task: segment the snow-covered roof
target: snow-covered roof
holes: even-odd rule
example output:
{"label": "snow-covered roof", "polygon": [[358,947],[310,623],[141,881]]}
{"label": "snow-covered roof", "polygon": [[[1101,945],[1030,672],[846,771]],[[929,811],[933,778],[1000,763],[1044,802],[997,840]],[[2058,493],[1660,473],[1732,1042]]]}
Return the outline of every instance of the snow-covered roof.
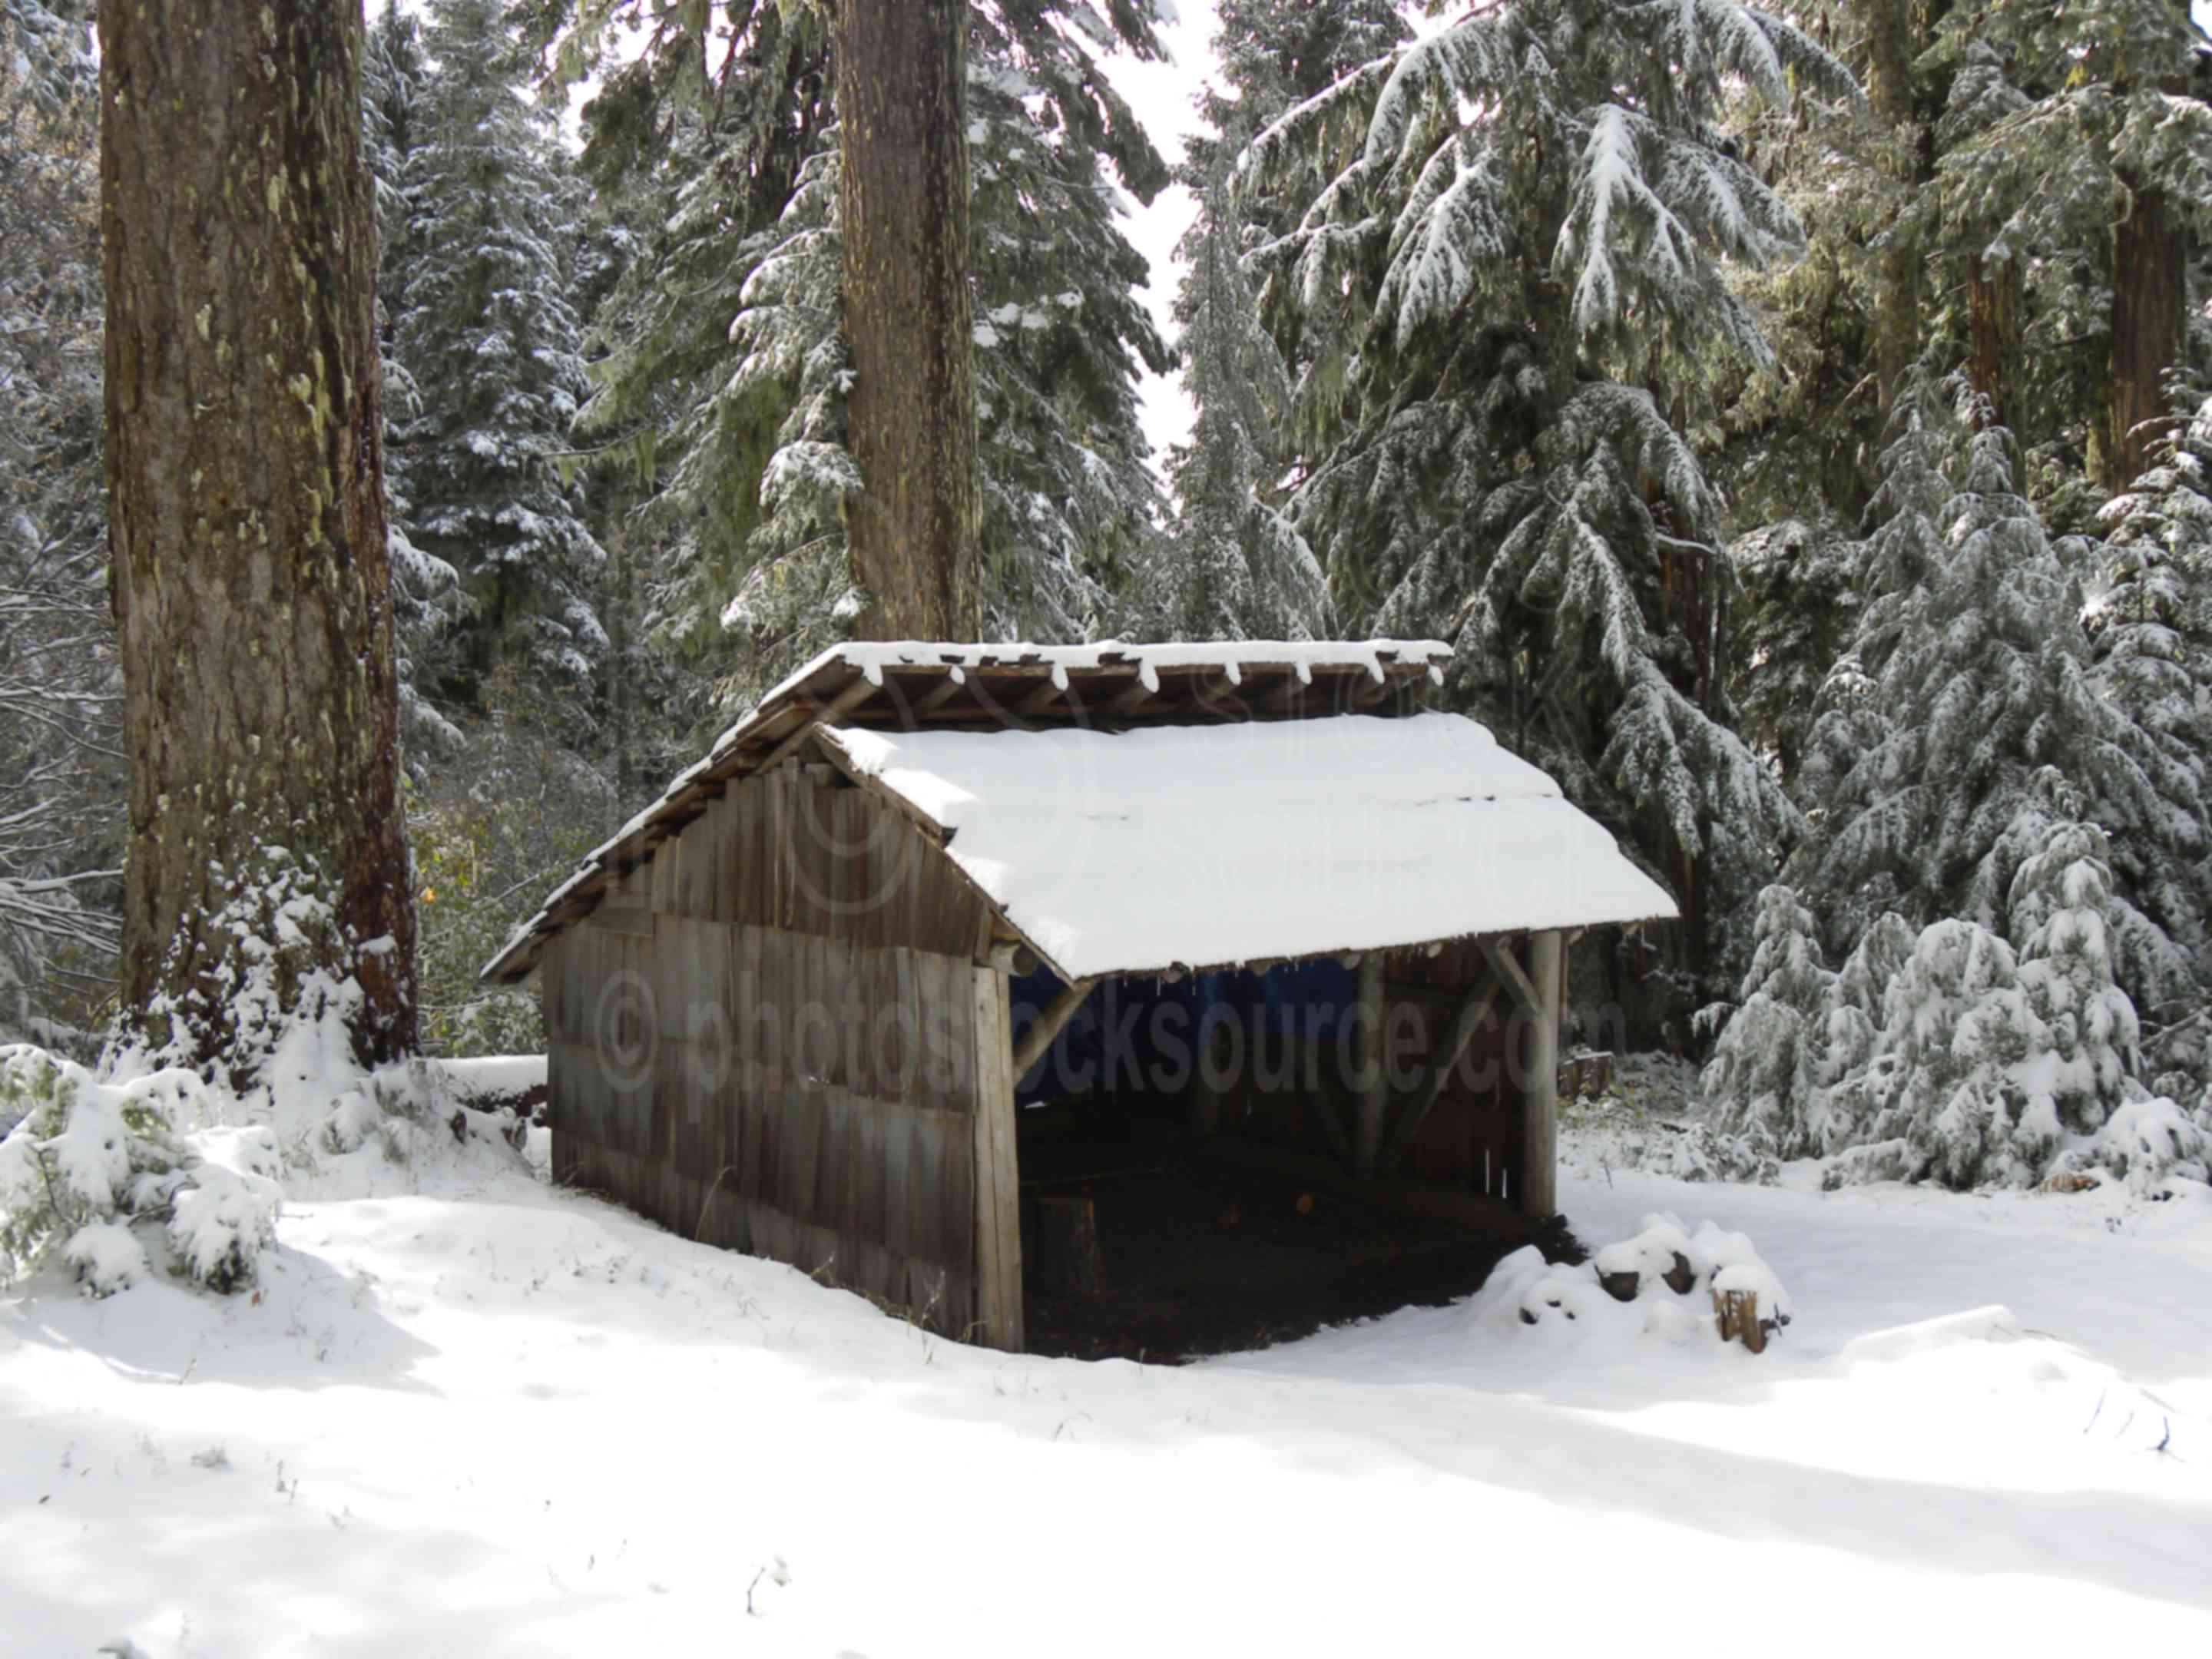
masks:
{"label": "snow-covered roof", "polygon": [[1505,750],[1481,725],[1457,714],[1427,713],[1394,720],[1358,715],[1320,720],[1024,732],[837,731],[824,736],[855,775],[875,781],[945,836],[946,854],[1060,973],[1069,978],[1182,967],[1197,969],[1509,932],[1673,918],[1668,896],[1625,857],[1604,829],[1566,801],[1549,776]]}
{"label": "snow-covered roof", "polygon": [[545,941],[593,908],[611,881],[648,859],[659,842],[680,831],[728,781],[778,761],[817,726],[909,736],[952,727],[976,736],[1060,730],[1136,733],[1162,723],[1279,722],[1275,716],[1340,715],[1400,707],[1440,679],[1451,652],[1442,641],[1376,640],[1356,641],[1237,641],[1135,644],[1110,641],[1074,647],[913,641],[844,644],[825,651],[770,691],[656,799],[594,851],[482,969],[484,978],[513,982],[531,971]]}

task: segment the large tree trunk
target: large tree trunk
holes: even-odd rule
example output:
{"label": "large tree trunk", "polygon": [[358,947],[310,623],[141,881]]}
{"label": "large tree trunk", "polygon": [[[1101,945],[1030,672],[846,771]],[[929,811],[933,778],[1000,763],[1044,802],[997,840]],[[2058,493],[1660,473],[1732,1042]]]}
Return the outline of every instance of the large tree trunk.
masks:
{"label": "large tree trunk", "polygon": [[2186,319],[2186,234],[2163,191],[2147,189],[2136,191],[2114,231],[2108,459],[2100,481],[2117,489],[2145,470],[2169,412],[2163,378],[2180,358]]}
{"label": "large tree trunk", "polygon": [[855,374],[848,404],[849,447],[865,483],[847,515],[854,578],[870,600],[857,629],[861,637],[963,639],[979,631],[973,315],[969,284],[969,187],[965,108],[966,0],[838,0],[836,20],[837,107],[842,131],[841,198],[845,325]]}
{"label": "large tree trunk", "polygon": [[[1993,264],[1984,258],[1976,257],[1969,280],[1970,379],[1976,391],[1987,399],[1996,423],[2013,428],[2019,412],[2009,404],[2017,370],[2021,330],[2021,271],[2017,259]],[[2026,442],[2031,434],[2015,432]]]}
{"label": "large tree trunk", "polygon": [[[1869,56],[1867,94],[1881,159],[1902,204],[1907,192],[1922,182],[1925,166],[1923,134],[1916,118],[1911,65],[1919,42],[1914,38],[1915,9],[1911,0],[1858,0],[1867,33]],[[1881,407],[1887,411],[1919,351],[1923,259],[1920,250],[1904,239],[1897,238],[1878,252],[1873,328],[1876,370]]]}
{"label": "large tree trunk", "polygon": [[[350,1019],[358,1059],[380,1061],[416,1046],[414,922],[398,785],[397,702],[372,294],[376,240],[360,131],[361,0],[166,0],[100,8],[111,590],[120,634],[131,781],[124,993],[146,1039],[253,1082],[257,1051],[231,1006],[238,988],[263,981],[288,1016],[318,974],[357,977],[363,994]],[[272,975],[220,915],[268,923],[269,893],[309,887],[329,902],[329,918],[291,939]]]}

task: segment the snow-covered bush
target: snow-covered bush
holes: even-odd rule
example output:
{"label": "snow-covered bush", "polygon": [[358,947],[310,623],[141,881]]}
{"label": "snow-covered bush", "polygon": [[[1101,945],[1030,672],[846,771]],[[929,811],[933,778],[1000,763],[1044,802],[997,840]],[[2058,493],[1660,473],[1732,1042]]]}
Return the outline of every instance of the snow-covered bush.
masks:
{"label": "snow-covered bush", "polygon": [[275,1223],[282,1206],[283,1190],[276,1179],[281,1167],[272,1133],[264,1126],[213,1131],[195,1139],[197,1158],[190,1171],[191,1185],[175,1192],[167,1235],[190,1278],[218,1291],[229,1292],[252,1283],[260,1249],[273,1243]]}
{"label": "snow-covered bush", "polygon": [[1813,916],[1791,888],[1779,884],[1765,887],[1758,898],[1753,958],[1739,993],[1740,1006],[1727,1024],[1700,1080],[1709,1132],[1732,1149],[1731,1161],[1766,1166],[1828,1149],[1819,1145],[1822,1052],[1836,976],[1823,963]]}
{"label": "snow-covered bush", "polygon": [[2212,1126],[2204,1112],[2191,1113],[2170,1099],[2159,1097],[2127,1103],[2114,1112],[2089,1147],[2068,1161],[2078,1169],[2098,1168],[2110,1172],[2133,1191],[2148,1195],[2160,1192],[2174,1177],[2204,1182],[2212,1162]]}
{"label": "snow-covered bush", "polygon": [[[2131,914],[2114,897],[2107,841],[2097,826],[2038,810],[2005,899],[2012,940],[1966,918],[1942,919],[1917,933],[1893,915],[1876,920],[1839,973],[1821,968],[1808,916],[1786,888],[1762,896],[1759,942],[1742,1006],[1728,1025],[1702,1079],[1705,1130],[1721,1170],[1734,1176],[1771,1179],[1779,1159],[1825,1158],[1827,1185],[1928,1178],[1952,1187],[2035,1185],[2062,1167],[2105,1162],[2098,1138],[2117,1110],[2143,1098],[2136,1012],[2114,979],[2114,920]],[[2110,1166],[2123,1171],[2157,1160],[2187,1166],[2191,1155],[2169,1134],[2166,1154],[2117,1151]],[[2036,791],[2039,803],[2063,803],[2068,792],[2054,775]],[[2178,1107],[2175,1125],[2193,1121]]]}
{"label": "snow-covered bush", "polygon": [[2113,954],[2106,919],[2112,910],[2112,883],[2107,839],[2092,824],[2073,823],[2054,826],[2041,851],[2022,863],[2012,884],[2009,912],[2021,951],[2021,982],[2043,1042],[2020,1080],[2036,1123],[2055,1141],[2061,1133],[2094,1133],[2126,1097],[2126,1082],[2140,1067],[2138,1023],[2133,1004],[2115,982]]}
{"label": "snow-covered bush", "polygon": [[[325,1042],[343,1042],[342,1025],[336,1033],[295,1027],[279,1043],[266,1080],[241,1097],[183,1067],[135,1071],[131,1060],[116,1061],[107,1076],[27,1044],[0,1048],[0,1281],[25,1275],[52,1260],[68,1263],[89,1293],[106,1296],[159,1268],[222,1293],[256,1283],[262,1253],[272,1246],[289,1181],[346,1180],[343,1160],[355,1157],[405,1164],[428,1150],[471,1158],[487,1148],[500,1160],[514,1157],[526,1144],[525,1124],[512,1109],[484,1109],[472,1074],[451,1078],[437,1063],[417,1059],[368,1073],[334,1062]],[[543,1061],[501,1061],[489,1074],[543,1078]]]}
{"label": "snow-covered bush", "polygon": [[27,1045],[0,1051],[0,1121],[9,1125],[0,1144],[0,1262],[12,1277],[31,1270],[58,1252],[94,1295],[107,1294],[144,1275],[149,1263],[136,1224],[161,1227],[189,1275],[221,1291],[250,1282],[257,1255],[271,1233],[282,1193],[271,1178],[276,1147],[267,1130],[188,1133],[207,1086],[192,1073],[173,1068],[105,1084],[82,1066]]}

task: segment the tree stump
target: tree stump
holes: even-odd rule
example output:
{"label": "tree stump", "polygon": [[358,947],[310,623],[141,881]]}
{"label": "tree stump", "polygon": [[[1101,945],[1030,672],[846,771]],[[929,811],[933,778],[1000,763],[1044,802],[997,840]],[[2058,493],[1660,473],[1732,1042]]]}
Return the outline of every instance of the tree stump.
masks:
{"label": "tree stump", "polygon": [[1600,1097],[1612,1086],[1615,1058],[1610,1051],[1574,1054],[1560,1063],[1558,1094],[1562,1100]]}
{"label": "tree stump", "polygon": [[1766,1344],[1767,1325],[1762,1322],[1756,1291],[1739,1290],[1712,1292],[1720,1336],[1724,1342],[1738,1340],[1753,1354],[1762,1353]]}
{"label": "tree stump", "polygon": [[1039,1287],[1083,1298],[1097,1296],[1105,1285],[1105,1268],[1098,1239],[1093,1199],[1085,1194],[1038,1194],[1036,1202],[1036,1237],[1029,1264]]}

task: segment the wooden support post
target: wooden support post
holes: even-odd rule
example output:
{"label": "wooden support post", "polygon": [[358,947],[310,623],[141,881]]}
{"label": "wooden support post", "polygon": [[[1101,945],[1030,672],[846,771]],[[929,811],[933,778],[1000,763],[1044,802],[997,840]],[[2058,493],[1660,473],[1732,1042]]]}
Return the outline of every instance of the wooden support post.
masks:
{"label": "wooden support post", "polygon": [[1356,1175],[1370,1179],[1376,1172],[1381,1149],[1387,1091],[1383,1037],[1384,993],[1382,951],[1369,951],[1362,957],[1358,969],[1359,1073],[1353,1162]]}
{"label": "wooden support post", "polygon": [[975,1200],[975,1341],[1009,1352],[1021,1352],[1024,1346],[1024,1302],[1009,981],[1005,975],[987,966],[972,969],[975,1001],[974,1185]]}
{"label": "wooden support post", "polygon": [[1402,1108],[1400,1120],[1382,1154],[1378,1167],[1384,1172],[1394,1170],[1402,1161],[1415,1135],[1449,1080],[1449,1075],[1493,1006],[1504,987],[1495,974],[1486,974],[1461,1001],[1432,1058],[1429,1073]]}
{"label": "wooden support post", "polygon": [[1516,1194],[1524,1215],[1543,1219],[1557,1213],[1557,1095],[1559,1038],[1564,974],[1563,936],[1557,929],[1531,934],[1528,979],[1535,994],[1526,1074],[1522,1081],[1524,1158]]}
{"label": "wooden support post", "polygon": [[1086,978],[1070,983],[1033,1021],[1012,1052],[1012,1074],[1015,1081],[1025,1075],[1086,999],[1097,981]]}

